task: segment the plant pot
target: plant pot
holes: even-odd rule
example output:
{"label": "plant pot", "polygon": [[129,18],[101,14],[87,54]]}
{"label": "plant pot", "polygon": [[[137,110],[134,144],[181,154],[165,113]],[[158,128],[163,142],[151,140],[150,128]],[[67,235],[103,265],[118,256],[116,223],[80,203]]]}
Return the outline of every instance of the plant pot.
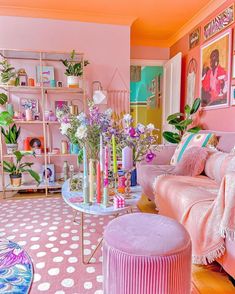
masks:
{"label": "plant pot", "polygon": [[7,153],[8,155],[12,155],[14,152],[18,150],[18,144],[6,144],[7,149]]}
{"label": "plant pot", "polygon": [[22,174],[10,174],[9,177],[10,175],[10,180],[11,184],[13,187],[17,187],[21,186],[22,180]]}
{"label": "plant pot", "polygon": [[67,76],[67,86],[71,88],[77,88],[79,87],[79,83],[80,77],[78,76]]}

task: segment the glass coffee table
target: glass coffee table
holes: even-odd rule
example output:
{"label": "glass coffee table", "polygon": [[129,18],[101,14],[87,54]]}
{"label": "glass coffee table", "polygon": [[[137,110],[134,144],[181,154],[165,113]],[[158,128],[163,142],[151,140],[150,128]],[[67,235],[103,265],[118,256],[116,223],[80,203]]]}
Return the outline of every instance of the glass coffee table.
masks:
{"label": "glass coffee table", "polygon": [[[117,218],[121,213],[131,213],[134,207],[135,209],[142,194],[141,187],[139,186],[131,187],[130,198],[125,200],[125,207],[115,209],[111,203],[106,207],[101,204],[95,203],[91,205],[82,203],[82,191],[70,191],[70,187],[69,182],[71,180],[67,180],[62,187],[62,195],[63,199],[74,211],[74,222],[78,213],[80,213],[81,219],[81,242],[82,260],[83,264],[89,264],[91,260],[95,253],[102,243],[103,237],[96,246],[96,247],[88,258],[89,259],[85,260],[84,251],[84,214],[88,214],[102,216],[108,216],[112,215]],[[112,199],[112,197],[109,198]]]}

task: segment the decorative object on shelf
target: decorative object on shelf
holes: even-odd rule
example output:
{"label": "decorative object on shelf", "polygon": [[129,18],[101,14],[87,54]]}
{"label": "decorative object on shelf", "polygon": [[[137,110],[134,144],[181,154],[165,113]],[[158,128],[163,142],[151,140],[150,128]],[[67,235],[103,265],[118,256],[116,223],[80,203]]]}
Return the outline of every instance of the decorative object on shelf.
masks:
{"label": "decorative object on shelf", "polygon": [[56,80],[52,79],[54,80],[50,80],[50,87],[56,87]]}
{"label": "decorative object on shelf", "polygon": [[57,81],[56,84],[57,87],[63,87],[63,82],[61,81]]}
{"label": "decorative object on shelf", "polygon": [[97,105],[101,104],[104,105],[102,104],[107,104],[107,95],[108,97],[107,91],[104,91],[100,81],[93,81],[92,84],[93,98],[94,104],[99,104]]}
{"label": "decorative object on shelf", "polygon": [[48,120],[51,121],[57,121],[57,118],[55,114],[51,109],[49,112]]}
{"label": "decorative object on shelf", "polygon": [[126,207],[125,206],[125,198],[123,196],[119,195],[115,195],[113,198],[113,204],[115,209],[122,208]]}
{"label": "decorative object on shelf", "polygon": [[5,172],[9,173],[11,184],[13,187],[17,187],[21,186],[22,178],[22,173],[28,173],[39,185],[40,181],[40,177],[38,173],[31,169],[33,163],[25,162],[21,163],[22,158],[27,154],[25,154],[19,151],[15,151],[14,154],[16,159],[16,163],[12,162],[3,161],[3,167]]}
{"label": "decorative object on shelf", "polygon": [[61,143],[61,153],[64,154],[68,154],[68,142],[66,140],[62,140]]}
{"label": "decorative object on shelf", "polygon": [[68,101],[64,101],[60,100],[59,101],[55,101],[55,112],[57,112],[57,109],[58,111],[63,110],[63,108],[68,106]]}
{"label": "decorative object on shelf", "polygon": [[227,107],[229,104],[230,75],[231,65],[231,28],[225,32],[217,36],[208,42],[201,46],[201,58],[200,85],[201,97],[202,101],[201,106],[206,109],[210,109]]}
{"label": "decorative object on shelf", "polygon": [[9,102],[6,106],[6,109],[11,116],[13,117],[14,115],[14,105],[10,103]]}
{"label": "decorative object on shelf", "polygon": [[4,137],[7,149],[7,154],[11,155],[15,153],[14,152],[18,150],[18,143],[17,143],[20,133],[21,129],[19,126],[18,130],[15,124],[11,127],[9,126],[8,130],[4,130],[4,128],[1,128],[1,132]]}
{"label": "decorative object on shelf", "polygon": [[33,150],[38,149],[40,148],[43,152],[44,150],[44,137],[26,137],[24,143],[24,150],[27,151],[35,151]]}
{"label": "decorative object on shelf", "polygon": [[78,105],[74,104],[73,105],[73,101],[74,100],[70,101],[69,108],[70,114],[73,115],[78,115]]}
{"label": "decorative object on shelf", "polygon": [[223,11],[221,12],[209,22],[205,25],[203,31],[205,41],[206,40],[230,25],[234,20],[234,4],[231,4],[230,6]]}
{"label": "decorative object on shelf", "polygon": [[179,131],[177,133],[168,131],[163,132],[163,136],[165,140],[171,143],[175,143],[178,144],[181,140],[185,132],[197,133],[201,128],[198,126],[191,126],[193,123],[193,115],[196,114],[201,104],[201,100],[202,99],[199,98],[195,99],[192,106],[186,105],[185,108],[185,113],[176,113],[171,115],[167,117],[167,121],[170,125],[175,127],[175,129]]}
{"label": "decorative object on shelf", "polygon": [[35,80],[32,78],[28,78],[28,86],[33,87],[35,86]]}
{"label": "decorative object on shelf", "polygon": [[47,166],[43,165],[42,167],[41,176],[41,181],[43,182],[47,182],[51,183],[55,182],[55,168],[54,164],[48,164]]}
{"label": "decorative object on shelf", "polygon": [[74,178],[74,165],[69,165],[69,178],[72,179]]}
{"label": "decorative object on shelf", "polygon": [[35,113],[34,116],[35,121],[36,120],[40,120],[40,113]]}
{"label": "decorative object on shelf", "polygon": [[59,154],[60,154],[60,149],[58,148],[53,148],[51,153],[54,155]]}
{"label": "decorative object on shelf", "polygon": [[37,99],[25,98],[21,98],[20,101],[20,110],[23,114],[26,110],[26,109],[30,109],[32,110],[32,114],[34,117],[35,113],[38,113],[39,112],[38,105],[38,101]]}
{"label": "decorative object on shelf", "polygon": [[1,83],[4,84],[15,85],[15,81],[16,73],[15,68],[9,63],[7,59],[3,59],[0,63],[0,73]]}
{"label": "decorative object on shelf", "polygon": [[80,61],[76,59],[76,54],[75,50],[73,50],[70,55],[70,59],[68,60],[66,59],[61,61],[66,68],[65,74],[67,77],[67,86],[70,87],[78,87],[82,88],[80,84],[79,86],[80,78],[83,74],[83,67],[87,66],[89,64],[88,60],[80,60]]}
{"label": "decorative object on shelf", "polygon": [[44,119],[45,121],[49,121],[50,111],[49,110],[45,110],[44,113]]}
{"label": "decorative object on shelf", "polygon": [[32,121],[33,119],[33,113],[32,109],[28,108],[25,110],[25,117],[26,121]]}
{"label": "decorative object on shelf", "polygon": [[24,68],[22,68],[18,70],[17,74],[19,86],[28,86],[28,77],[26,72]]}
{"label": "decorative object on shelf", "polygon": [[36,79],[37,83],[43,84],[43,86],[45,86],[49,87],[50,85],[50,81],[53,80],[54,80],[54,67],[52,66],[40,66],[40,65],[36,67]]}
{"label": "decorative object on shelf", "polygon": [[69,170],[69,166],[67,161],[64,161],[63,166],[63,178],[65,182],[68,178]]}

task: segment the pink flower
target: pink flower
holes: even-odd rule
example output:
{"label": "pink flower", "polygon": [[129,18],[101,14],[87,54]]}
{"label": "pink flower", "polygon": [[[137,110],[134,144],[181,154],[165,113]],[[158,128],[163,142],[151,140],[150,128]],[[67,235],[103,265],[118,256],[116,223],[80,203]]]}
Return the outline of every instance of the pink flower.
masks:
{"label": "pink flower", "polygon": [[129,133],[130,137],[135,137],[136,132],[134,128],[132,127],[129,129]]}
{"label": "pink flower", "polygon": [[151,150],[147,153],[146,158],[146,162],[151,162],[154,158],[156,156]]}

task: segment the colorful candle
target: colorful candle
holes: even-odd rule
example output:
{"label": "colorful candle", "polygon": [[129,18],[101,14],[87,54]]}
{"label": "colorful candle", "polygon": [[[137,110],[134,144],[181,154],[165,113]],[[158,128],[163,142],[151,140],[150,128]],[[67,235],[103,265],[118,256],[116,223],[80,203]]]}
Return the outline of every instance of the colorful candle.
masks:
{"label": "colorful candle", "polygon": [[100,169],[102,173],[104,170],[103,154],[103,142],[102,133],[100,136]]}
{"label": "colorful candle", "polygon": [[132,169],[133,165],[133,151],[131,147],[127,146],[122,149],[122,168],[124,171],[128,171]]}
{"label": "colorful candle", "polygon": [[94,163],[95,163],[93,159],[90,159],[89,164],[89,200],[90,202],[94,202],[94,179],[95,181],[94,172]]}
{"label": "colorful candle", "polygon": [[97,163],[97,203],[101,203],[101,165],[99,161]]}
{"label": "colorful candle", "polygon": [[115,137],[116,136],[112,135],[112,144],[113,160],[113,171],[115,175],[117,172],[117,161],[116,148],[116,144]]}
{"label": "colorful candle", "polygon": [[84,203],[88,203],[89,201],[89,189],[88,182],[87,165],[87,159],[86,150],[84,146],[83,149],[83,193]]}
{"label": "colorful candle", "polygon": [[105,158],[104,162],[105,160],[104,173],[104,187],[108,187],[108,178],[109,162],[109,151],[107,146],[105,146]]}

